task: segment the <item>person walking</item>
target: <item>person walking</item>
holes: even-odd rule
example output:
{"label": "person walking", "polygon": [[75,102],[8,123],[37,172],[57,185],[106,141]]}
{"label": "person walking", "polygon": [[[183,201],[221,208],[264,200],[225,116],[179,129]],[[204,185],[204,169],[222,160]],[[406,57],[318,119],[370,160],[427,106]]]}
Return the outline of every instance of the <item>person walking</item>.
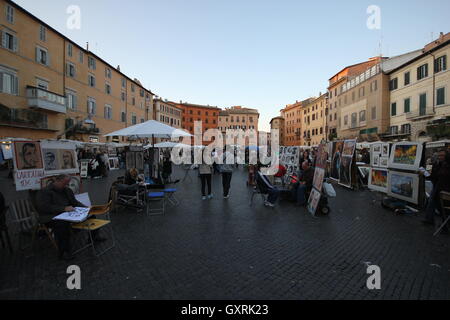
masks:
{"label": "person walking", "polygon": [[[212,166],[204,163],[199,165],[199,171],[201,182],[201,184],[202,200],[211,199],[213,198],[211,191],[212,169],[213,170]],[[206,186],[207,184],[208,190],[208,194],[206,197],[206,191],[205,193]]]}
{"label": "person walking", "polygon": [[222,176],[223,195],[225,199],[228,199],[230,190],[233,168],[232,163],[226,163],[228,162],[232,162],[232,158],[233,156],[230,152],[225,152],[223,156],[223,164],[220,165],[220,169]]}

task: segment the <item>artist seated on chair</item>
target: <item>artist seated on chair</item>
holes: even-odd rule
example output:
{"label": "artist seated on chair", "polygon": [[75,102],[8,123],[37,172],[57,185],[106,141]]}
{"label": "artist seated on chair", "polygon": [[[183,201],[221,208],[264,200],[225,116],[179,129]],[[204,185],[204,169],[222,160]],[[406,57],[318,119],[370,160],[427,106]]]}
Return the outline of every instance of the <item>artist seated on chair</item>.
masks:
{"label": "artist seated on chair", "polygon": [[[39,219],[40,223],[45,224],[52,229],[55,235],[55,239],[58,246],[60,259],[70,260],[72,258],[71,235],[71,223],[69,222],[58,220],[53,220],[54,217],[64,212],[69,212],[74,210],[74,207],[87,207],[79,201],[77,201],[72,190],[68,186],[72,177],[63,174],[56,177],[54,182],[49,186],[39,192],[36,196],[36,205],[39,215]],[[95,241],[104,241],[104,238],[99,237],[98,232],[93,232],[93,237]],[[95,216],[91,216],[90,218],[95,218]]]}
{"label": "artist seated on chair", "polygon": [[127,171],[125,175],[125,179],[124,183],[128,185],[131,185],[139,183],[144,181],[143,180],[142,177],[139,176],[138,171],[136,168],[132,168],[128,170]]}
{"label": "artist seated on chair", "polygon": [[260,187],[262,193],[267,193],[268,197],[264,204],[265,206],[274,207],[275,203],[279,196],[280,192],[276,187],[272,185],[267,177],[268,176],[263,175],[260,170],[259,166],[256,175],[256,179],[259,181],[258,184]]}
{"label": "artist seated on chair", "polygon": [[305,160],[302,164],[302,169],[301,174],[297,183],[293,187],[291,191],[293,197],[296,201],[297,205],[305,205],[307,201],[306,196],[308,194],[311,192],[314,176],[315,169],[310,166],[310,162]]}

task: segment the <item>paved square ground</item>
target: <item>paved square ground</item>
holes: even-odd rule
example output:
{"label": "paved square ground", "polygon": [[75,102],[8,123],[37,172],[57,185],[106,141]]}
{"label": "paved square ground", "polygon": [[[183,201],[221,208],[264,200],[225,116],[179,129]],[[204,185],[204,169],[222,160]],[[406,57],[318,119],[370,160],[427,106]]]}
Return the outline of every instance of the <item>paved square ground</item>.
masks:
{"label": "paved square ground", "polygon": [[[213,177],[214,199],[202,201],[200,191],[200,183],[196,171],[192,171],[187,179],[177,185],[180,206],[168,207],[165,215],[149,217],[131,210],[124,210],[111,214],[117,243],[115,248],[96,259],[90,251],[81,252],[72,263],[81,267],[81,290],[67,290],[66,285],[68,263],[57,260],[55,250],[45,237],[39,240],[34,250],[15,251],[12,256],[3,248],[0,252],[0,299],[331,299],[450,299],[450,239],[448,235],[432,236],[433,228],[422,226],[419,215],[399,216],[381,207],[379,194],[367,191],[352,191],[336,185],[337,197],[329,200],[332,210],[330,216],[314,218],[304,209],[283,200],[275,209],[264,207],[260,197],[256,197],[253,206],[249,206],[251,191],[246,185],[247,172],[239,167],[233,175],[230,199],[223,199],[220,175]],[[107,179],[92,180],[84,183],[85,191],[89,192],[94,204],[107,202],[110,185],[124,171],[112,171]],[[366,264],[375,264],[381,268],[381,290],[367,290]],[[15,192],[12,182],[2,173],[0,188],[7,198],[8,203],[14,199],[27,196],[25,192]],[[182,179],[184,174],[178,167],[174,175]]]}

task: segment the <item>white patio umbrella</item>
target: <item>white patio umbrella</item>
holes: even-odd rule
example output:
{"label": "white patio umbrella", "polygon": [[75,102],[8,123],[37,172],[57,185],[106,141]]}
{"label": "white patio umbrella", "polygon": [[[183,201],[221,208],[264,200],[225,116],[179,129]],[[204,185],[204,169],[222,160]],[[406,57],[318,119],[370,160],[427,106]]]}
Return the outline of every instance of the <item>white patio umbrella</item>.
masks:
{"label": "white patio umbrella", "polygon": [[169,141],[165,141],[167,142],[161,142],[154,145],[154,147],[159,148],[166,148],[183,147],[191,147],[191,146],[186,144],[173,142]]}
{"label": "white patio umbrella", "polygon": [[145,122],[110,133],[104,136],[123,136],[141,138],[160,138],[183,137],[191,137],[192,135],[180,129],[175,128],[154,120],[150,120]]}

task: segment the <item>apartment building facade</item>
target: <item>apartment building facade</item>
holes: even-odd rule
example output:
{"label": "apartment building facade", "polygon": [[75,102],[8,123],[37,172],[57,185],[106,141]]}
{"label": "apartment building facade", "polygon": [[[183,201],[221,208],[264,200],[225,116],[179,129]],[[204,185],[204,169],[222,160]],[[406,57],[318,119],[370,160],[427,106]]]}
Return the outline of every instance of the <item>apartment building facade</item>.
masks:
{"label": "apartment building facade", "polygon": [[284,133],[285,129],[284,128],[284,123],[285,121],[283,117],[279,116],[271,119],[270,124],[271,131],[274,130],[278,130],[279,141],[279,145],[282,146],[286,145],[285,144],[284,137]]}
{"label": "apartment building facade", "polygon": [[326,140],[327,117],[326,116],[327,98],[328,94],[326,93],[324,94],[319,94],[319,98],[311,98],[306,100],[302,102],[301,115],[301,129],[302,127],[300,145],[305,146],[316,146],[320,144],[323,140]]}
{"label": "apartment building facade", "polygon": [[418,56],[388,73],[390,86],[390,127],[383,137],[387,140],[398,140],[405,139],[413,141],[428,141],[432,140],[433,127],[447,126],[447,131],[450,124],[450,104],[449,100],[450,80],[450,71],[448,67],[448,58],[450,54],[450,33],[445,34],[441,33],[440,37],[423,48]]}
{"label": "apartment building facade", "polygon": [[284,146],[297,146],[301,145],[301,127],[302,123],[301,120],[301,116],[302,102],[296,101],[294,104],[288,105],[283,109],[281,111],[281,115],[284,119]]}
{"label": "apartment building facade", "polygon": [[39,139],[64,138],[85,141],[101,142],[109,140],[102,135],[150,119],[153,114],[153,93],[142,86],[138,79],[131,79],[90,51],[81,47],[15,3],[5,0],[0,0],[0,21],[1,35],[0,60],[0,137],[13,137]]}
{"label": "apartment building facade", "polygon": [[222,132],[224,139],[233,139],[233,144],[238,144],[238,138],[245,139],[245,133],[243,133],[239,136],[232,136],[229,134],[227,134],[227,130],[242,130],[245,132],[248,130],[252,130],[254,132],[247,135],[249,139],[253,139],[258,137],[258,133],[259,113],[257,109],[246,108],[241,106],[232,106],[234,107],[226,108],[219,112],[218,129]]}
{"label": "apartment building facade", "polygon": [[[369,136],[375,137],[380,131],[374,127],[379,123],[375,124],[372,122],[383,118],[388,121],[387,112],[382,116],[382,107],[383,101],[380,94],[382,85],[382,80],[378,79],[382,76],[380,64],[383,59],[382,57],[374,57],[367,61],[346,67],[329,79],[327,115],[328,137],[331,139],[339,138],[340,139],[361,137],[361,139],[369,139]],[[370,121],[366,118],[366,113],[370,113]],[[384,101],[385,110],[387,107],[387,101]],[[386,85],[386,78],[383,78]]]}
{"label": "apartment building facade", "polygon": [[154,119],[160,122],[176,128],[182,128],[182,114],[183,110],[175,105],[175,104],[168,101],[165,101],[159,98],[155,98],[153,102]]}
{"label": "apartment building facade", "polygon": [[[182,110],[182,128],[188,132],[193,135],[195,134],[194,129],[194,122],[199,120],[202,124],[202,134],[209,129],[218,129],[218,121],[219,113],[221,109],[215,106],[193,104],[185,102],[180,101],[179,103],[171,102],[173,105]],[[202,141],[203,145],[207,145],[211,143],[211,141]]]}

